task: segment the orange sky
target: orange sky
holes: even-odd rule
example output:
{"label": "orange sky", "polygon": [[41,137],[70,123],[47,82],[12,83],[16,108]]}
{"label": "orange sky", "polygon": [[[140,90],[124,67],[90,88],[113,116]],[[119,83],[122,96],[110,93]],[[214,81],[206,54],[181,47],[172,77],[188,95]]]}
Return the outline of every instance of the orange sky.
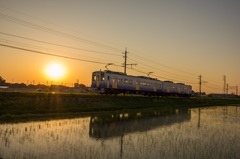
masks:
{"label": "orange sky", "polygon": [[[0,75],[9,82],[38,83],[46,84],[52,82],[56,84],[65,84],[71,87],[77,80],[90,87],[92,72],[100,69],[105,70],[106,63],[115,63],[109,69],[115,71],[123,71],[122,65],[124,61],[122,52],[127,48],[128,52],[128,64],[138,64],[131,69],[127,69],[127,73],[133,75],[143,75],[147,76],[148,72],[154,72],[150,75],[159,79],[185,83],[193,86],[194,91],[198,91],[198,77],[201,73],[204,82],[202,90],[208,93],[223,93],[223,75],[227,76],[227,82],[230,86],[229,93],[235,92],[234,86],[240,85],[239,63],[240,55],[240,29],[240,2],[232,0],[224,2],[203,0],[194,2],[189,0],[176,1],[159,1],[155,0],[145,1],[138,0],[128,1],[118,1],[102,0],[98,1],[64,0],[55,1],[7,0],[0,0],[0,24],[1,28],[0,49]],[[45,68],[53,62],[62,64],[66,71],[65,77],[55,81],[46,75]],[[51,56],[45,54],[58,55]],[[15,48],[5,47],[10,46]]]}

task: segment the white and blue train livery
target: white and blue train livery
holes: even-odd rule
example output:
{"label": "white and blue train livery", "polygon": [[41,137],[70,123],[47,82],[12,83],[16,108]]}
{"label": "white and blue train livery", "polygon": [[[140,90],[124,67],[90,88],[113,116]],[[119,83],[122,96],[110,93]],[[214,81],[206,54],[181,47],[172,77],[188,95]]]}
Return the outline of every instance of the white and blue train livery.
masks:
{"label": "white and blue train livery", "polygon": [[170,81],[161,81],[153,78],[142,76],[132,76],[119,72],[115,72],[107,70],[103,71],[96,71],[92,73],[92,82],[91,86],[92,90],[101,94],[118,94],[120,93],[149,95],[155,95],[159,96],[166,95],[190,96],[192,91],[192,87],[191,86],[180,83],[174,83]]}

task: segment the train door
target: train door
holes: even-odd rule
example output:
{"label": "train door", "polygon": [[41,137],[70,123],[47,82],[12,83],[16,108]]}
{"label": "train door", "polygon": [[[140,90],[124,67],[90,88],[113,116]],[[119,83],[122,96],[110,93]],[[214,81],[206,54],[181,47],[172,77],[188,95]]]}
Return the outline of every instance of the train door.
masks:
{"label": "train door", "polygon": [[110,86],[110,76],[108,74],[107,79],[107,88],[111,87]]}
{"label": "train door", "polygon": [[176,87],[178,88],[178,93],[181,94],[182,90],[181,92],[182,87],[180,86]]}
{"label": "train door", "polygon": [[157,90],[157,82],[155,83],[153,83],[153,91],[156,92]]}
{"label": "train door", "polygon": [[112,83],[112,88],[117,89],[117,78],[113,78]]}
{"label": "train door", "polygon": [[140,80],[136,81],[136,90],[139,91],[140,89],[140,81],[138,81]]}
{"label": "train door", "polygon": [[96,86],[99,87],[100,83],[100,76],[98,74],[96,77]]}
{"label": "train door", "polygon": [[[95,72],[92,74],[92,84],[94,87],[97,86],[95,87],[99,87],[100,76],[99,73]],[[94,86],[94,85],[95,85],[96,86]]]}
{"label": "train door", "polygon": [[167,86],[166,89],[167,89],[167,93],[170,93],[170,84],[168,83],[165,85]]}

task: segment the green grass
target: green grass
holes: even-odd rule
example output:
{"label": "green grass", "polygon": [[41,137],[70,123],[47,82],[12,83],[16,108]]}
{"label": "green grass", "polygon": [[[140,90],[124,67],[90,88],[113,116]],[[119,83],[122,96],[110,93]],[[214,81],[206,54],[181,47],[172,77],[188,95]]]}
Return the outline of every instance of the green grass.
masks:
{"label": "green grass", "polygon": [[99,95],[67,94],[38,93],[26,93],[4,92],[0,92],[0,118],[12,117],[21,116],[32,116],[52,114],[59,114],[80,113],[91,112],[112,111],[116,111],[136,109],[154,108],[169,107],[185,107],[189,108],[196,107],[212,106],[231,105],[240,105],[240,99],[232,99],[200,98],[189,98],[167,97],[155,97],[133,96],[111,96]]}

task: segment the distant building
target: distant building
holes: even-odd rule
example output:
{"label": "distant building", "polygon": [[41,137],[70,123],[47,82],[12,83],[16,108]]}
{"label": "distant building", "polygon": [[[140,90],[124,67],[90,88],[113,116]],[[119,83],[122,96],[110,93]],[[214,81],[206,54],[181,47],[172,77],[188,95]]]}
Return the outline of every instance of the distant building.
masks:
{"label": "distant building", "polygon": [[208,95],[209,97],[218,98],[239,98],[239,96],[234,94],[215,94],[213,93]]}

